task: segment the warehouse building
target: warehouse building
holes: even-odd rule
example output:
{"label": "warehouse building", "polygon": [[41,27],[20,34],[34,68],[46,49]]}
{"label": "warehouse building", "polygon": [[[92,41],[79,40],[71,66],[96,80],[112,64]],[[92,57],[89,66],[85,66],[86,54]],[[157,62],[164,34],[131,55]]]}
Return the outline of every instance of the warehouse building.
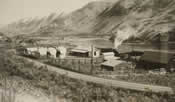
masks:
{"label": "warehouse building", "polygon": [[83,48],[85,47],[78,47],[76,48],[75,48],[70,51],[70,55],[80,57],[94,57],[95,58],[100,57],[100,50],[97,49],[93,47],[94,48],[89,47]]}
{"label": "warehouse building", "polygon": [[149,68],[147,69],[152,68],[175,68],[175,51],[174,53],[166,51],[145,51],[143,55],[143,57],[142,55],[139,62],[139,66],[141,66],[145,68]]}
{"label": "warehouse building", "polygon": [[89,52],[87,50],[79,49],[73,49],[70,51],[70,55],[80,57],[89,57],[89,53],[88,55]]}

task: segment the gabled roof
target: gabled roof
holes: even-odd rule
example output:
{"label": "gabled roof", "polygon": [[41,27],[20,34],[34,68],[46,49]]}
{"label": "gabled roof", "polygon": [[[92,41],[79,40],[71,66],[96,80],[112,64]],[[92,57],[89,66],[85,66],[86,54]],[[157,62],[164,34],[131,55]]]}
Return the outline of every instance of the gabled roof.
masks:
{"label": "gabled roof", "polygon": [[117,60],[107,60],[109,61],[106,61],[100,65],[103,65],[113,67],[115,67],[120,64],[124,62],[125,61]]}
{"label": "gabled roof", "polygon": [[107,56],[114,56],[115,55],[114,52],[104,52],[106,53],[102,53],[102,55]]}

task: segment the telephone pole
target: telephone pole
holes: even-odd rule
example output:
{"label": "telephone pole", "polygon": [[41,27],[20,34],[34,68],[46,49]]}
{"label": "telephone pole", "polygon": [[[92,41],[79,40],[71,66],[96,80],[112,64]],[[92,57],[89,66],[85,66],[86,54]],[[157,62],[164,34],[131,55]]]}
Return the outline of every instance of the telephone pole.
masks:
{"label": "telephone pole", "polygon": [[93,74],[93,68],[94,70],[93,61],[93,56],[94,52],[93,49],[93,45],[91,45],[91,74]]}

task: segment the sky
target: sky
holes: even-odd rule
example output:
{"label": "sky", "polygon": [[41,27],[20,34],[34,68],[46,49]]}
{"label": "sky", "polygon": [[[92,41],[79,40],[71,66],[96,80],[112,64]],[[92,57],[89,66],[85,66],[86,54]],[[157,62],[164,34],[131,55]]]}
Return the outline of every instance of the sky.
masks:
{"label": "sky", "polygon": [[0,0],[0,25],[5,25],[23,18],[40,17],[46,16],[50,14],[51,13],[59,13],[63,12],[65,13],[69,13],[79,8],[80,8],[89,2],[94,1],[96,0]]}

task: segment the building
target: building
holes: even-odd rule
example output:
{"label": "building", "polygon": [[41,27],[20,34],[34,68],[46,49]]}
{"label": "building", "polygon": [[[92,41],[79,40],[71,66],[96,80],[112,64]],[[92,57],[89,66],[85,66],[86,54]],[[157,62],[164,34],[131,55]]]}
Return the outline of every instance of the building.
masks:
{"label": "building", "polygon": [[100,50],[97,49],[93,47],[85,47],[87,48],[83,47],[79,47],[75,48],[70,51],[70,55],[80,57],[94,57],[95,58],[100,57]]}
{"label": "building", "polygon": [[109,61],[105,61],[105,62],[101,64],[101,70],[110,71],[115,71],[115,68],[123,67],[124,63],[125,64],[127,63],[125,61],[117,60],[107,60]]}
{"label": "building", "polygon": [[115,53],[113,52],[104,52],[106,53],[102,53],[103,58],[105,61],[108,60],[115,60],[119,59],[119,57],[115,57]]}
{"label": "building", "polygon": [[56,57],[63,58],[65,58],[67,54],[67,49],[65,47],[61,46],[60,46],[56,48],[57,52],[56,53]]}
{"label": "building", "polygon": [[99,50],[101,55],[103,54],[101,53],[105,53],[114,52],[116,56],[117,55],[119,54],[114,50],[114,46],[113,42],[109,41],[111,40],[99,39],[95,39],[97,40],[92,40],[91,43],[95,48]]}
{"label": "building", "polygon": [[[155,48],[157,49],[147,49],[145,50],[143,55],[140,60],[139,65],[142,65],[143,67],[150,68],[162,68],[160,67],[167,68],[175,68],[175,60],[174,62],[175,56],[175,36],[173,32],[164,32],[166,33],[161,33],[157,35],[153,38],[156,38],[153,40],[155,40],[154,44],[151,44],[157,47]],[[144,50],[144,48],[142,49]]]}
{"label": "building", "polygon": [[[95,48],[94,46],[90,51],[89,49],[89,55],[90,57],[94,57],[95,58],[100,57],[100,50]],[[93,53],[92,51],[93,49]]]}
{"label": "building", "polygon": [[79,49],[73,49],[70,51],[70,55],[80,57],[89,57],[89,52],[87,50]]}
{"label": "building", "polygon": [[102,55],[103,59],[106,60],[117,59],[119,58],[115,56],[118,56],[118,52],[114,49],[113,50],[113,45],[109,43],[107,44],[110,46],[103,45],[105,46],[99,45],[97,45],[94,47],[100,51],[100,55]]}
{"label": "building", "polygon": [[57,50],[56,49],[52,47],[48,47],[47,50],[47,56],[53,58],[57,58]]}
{"label": "building", "polygon": [[34,47],[28,47],[30,48],[23,47],[18,48],[16,49],[17,53],[19,53],[21,55],[27,56],[33,58],[40,58],[40,53],[38,52],[38,48]]}
{"label": "building", "polygon": [[40,47],[39,46],[38,51],[40,54],[40,56],[46,56],[47,54],[47,48],[45,47]]}
{"label": "building", "polygon": [[[51,47],[47,48],[47,55],[48,57],[57,58],[65,58],[67,54],[67,49],[65,47],[61,46],[57,47]],[[48,54],[49,54],[49,55],[48,56]]]}
{"label": "building", "polygon": [[101,53],[113,52],[115,50],[113,48],[109,47],[95,47],[100,50]]}
{"label": "building", "polygon": [[25,47],[23,46],[17,46],[16,49],[16,53],[22,55],[24,55],[26,52],[27,51]]}
{"label": "building", "polygon": [[66,56],[67,51],[66,48],[62,47],[56,47],[58,48],[52,47],[30,47],[26,48],[24,50],[24,48],[21,50],[17,50],[26,55],[33,55],[34,52],[39,52],[37,53],[41,56],[39,57],[44,57],[59,58],[65,58]]}
{"label": "building", "polygon": [[127,54],[133,51],[133,49],[132,45],[126,44],[121,44],[120,46],[119,44],[117,51],[120,55],[123,54]]}
{"label": "building", "polygon": [[145,51],[143,55],[144,56],[141,56],[139,63],[140,66],[147,68],[163,68],[161,67],[166,68],[174,67],[175,69],[175,67],[172,62],[174,61],[175,57],[175,51],[174,53],[166,51]]}
{"label": "building", "polygon": [[35,52],[39,50],[37,47],[28,47],[27,49],[26,47],[25,54],[32,54],[32,52]]}

